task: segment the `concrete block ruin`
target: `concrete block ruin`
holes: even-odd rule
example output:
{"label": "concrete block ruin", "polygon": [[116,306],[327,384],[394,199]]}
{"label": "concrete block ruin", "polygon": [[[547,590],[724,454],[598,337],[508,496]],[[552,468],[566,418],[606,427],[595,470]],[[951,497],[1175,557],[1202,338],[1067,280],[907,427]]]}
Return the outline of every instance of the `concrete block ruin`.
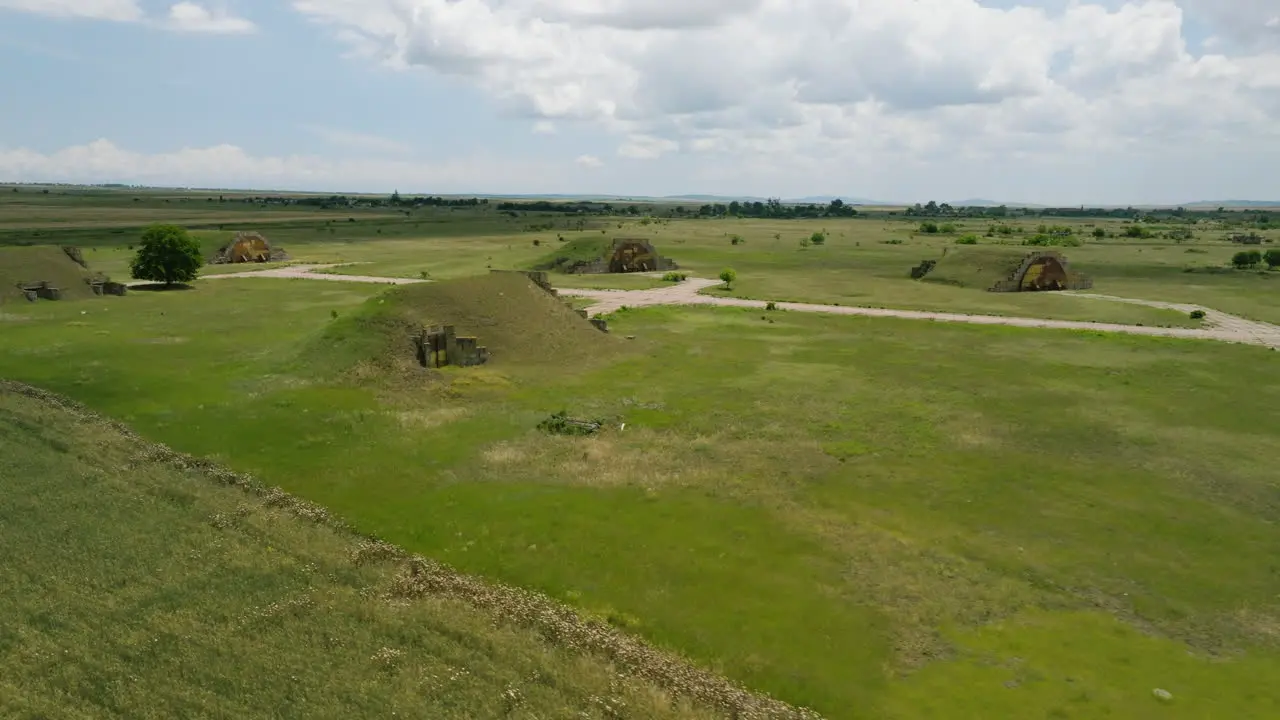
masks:
{"label": "concrete block ruin", "polygon": [[606,256],[590,262],[579,263],[572,268],[572,272],[583,274],[648,272],[664,272],[678,269],[678,265],[671,259],[662,257],[655,248],[646,238],[616,238]]}
{"label": "concrete block ruin", "polygon": [[467,336],[457,336],[455,327],[450,325],[423,328],[414,339],[419,362],[423,367],[438,368],[450,365],[460,367],[482,366],[489,358],[488,348],[478,345],[478,338]]}
{"label": "concrete block ruin", "polygon": [[211,262],[216,264],[280,262],[287,261],[291,258],[280,248],[273,248],[263,235],[256,232],[239,232],[232,241],[220,249]]}
{"label": "concrete block ruin", "polygon": [[122,283],[115,282],[105,278],[86,278],[85,282],[89,285],[95,296],[103,296],[107,295],[116,296],[124,296],[127,294],[128,286]]}
{"label": "concrete block ruin", "polygon": [[1028,254],[1013,272],[990,288],[990,292],[1019,292],[1081,290],[1093,288],[1093,281],[1084,275],[1071,271],[1066,257],[1056,251],[1036,251]]}
{"label": "concrete block ruin", "polygon": [[595,317],[597,318],[590,317],[588,311],[585,309],[576,309],[575,312],[581,317],[589,321],[594,327],[602,332],[609,333],[607,321],[602,318]]}
{"label": "concrete block ruin", "polygon": [[18,287],[22,292],[26,299],[33,302],[39,299],[56,300],[62,300],[62,293],[61,289],[52,285],[47,281],[41,281],[37,282],[32,282],[18,283]]}

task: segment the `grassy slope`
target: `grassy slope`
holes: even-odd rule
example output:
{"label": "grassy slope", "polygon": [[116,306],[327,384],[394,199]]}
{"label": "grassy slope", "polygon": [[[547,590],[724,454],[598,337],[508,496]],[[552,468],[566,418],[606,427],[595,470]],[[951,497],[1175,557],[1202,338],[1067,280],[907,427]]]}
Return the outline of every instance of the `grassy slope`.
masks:
{"label": "grassy slope", "polygon": [[363,307],[329,326],[302,361],[309,365],[323,364],[330,372],[344,370],[361,363],[403,368],[413,365],[412,333],[424,326],[453,324],[460,336],[473,335],[490,351],[489,367],[501,368],[531,364],[553,365],[559,362],[577,362],[616,347],[615,339],[597,330],[566,305],[518,273],[493,273],[480,276],[399,287],[369,300]]}
{"label": "grassy slope", "polygon": [[[0,372],[70,393],[186,450],[215,456],[336,509],[361,527],[474,572],[549,592],[759,687],[839,717],[971,716],[974,703],[1013,703],[1025,715],[1141,717],[1152,712],[1151,688],[1164,686],[1178,696],[1163,717],[1249,716],[1278,702],[1259,676],[1276,670],[1279,586],[1268,560],[1277,544],[1274,463],[1280,443],[1271,419],[1280,394],[1261,349],[1207,343],[776,313],[765,323],[757,311],[657,309],[615,316],[615,333],[639,336],[611,366],[518,363],[452,374],[452,383],[386,393],[327,383],[321,370],[297,365],[298,352],[379,288],[236,280],[205,284],[189,294],[126,297],[130,310],[80,314],[53,304],[32,307],[6,325]],[[621,417],[628,428],[593,440],[546,439],[531,428],[562,406],[577,414]],[[901,680],[883,668],[921,670]]]}
{"label": "grassy slope", "polygon": [[952,247],[939,259],[936,267],[924,278],[926,282],[940,283],[979,290],[987,290],[996,283],[1005,279],[1016,270],[1027,253],[1025,249],[1018,247],[985,246]]}
{"label": "grassy slope", "polygon": [[67,256],[60,248],[53,246],[33,246],[29,247],[0,247],[0,301],[7,302],[24,301],[23,296],[16,286],[20,282],[49,281],[62,290],[64,300],[92,298],[93,293],[83,280],[91,274]]}
{"label": "grassy slope", "polygon": [[[0,383],[0,474],[7,478],[0,502],[0,548],[7,560],[0,568],[0,665],[0,715],[7,717],[124,718],[215,717],[610,717],[711,718],[721,714],[673,697],[653,683],[624,675],[606,658],[548,644],[537,631],[512,626],[513,608],[480,610],[449,594],[455,579],[421,597],[384,547],[315,521],[316,510],[281,497],[217,482],[201,470],[187,469],[96,418]],[[721,686],[721,698],[738,692]]]}

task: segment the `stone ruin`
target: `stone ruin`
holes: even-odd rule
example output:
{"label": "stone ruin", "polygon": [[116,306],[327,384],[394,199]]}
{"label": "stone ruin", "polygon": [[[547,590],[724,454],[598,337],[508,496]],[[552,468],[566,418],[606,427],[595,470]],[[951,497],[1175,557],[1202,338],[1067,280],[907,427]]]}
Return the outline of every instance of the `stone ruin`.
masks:
{"label": "stone ruin", "polygon": [[1028,254],[1012,273],[988,289],[992,292],[1019,292],[1081,290],[1093,288],[1093,281],[1084,275],[1071,271],[1066,257],[1056,251],[1036,251]]}
{"label": "stone ruin", "polygon": [[678,269],[678,265],[673,261],[660,255],[656,249],[646,238],[615,238],[607,256],[588,262],[576,264],[570,271],[575,273],[586,274],[648,272],[664,272]]}
{"label": "stone ruin", "polygon": [[230,243],[220,249],[213,259],[211,264],[282,262],[291,259],[283,249],[277,248],[273,249],[264,236],[256,232],[239,232]]}
{"label": "stone ruin", "polygon": [[424,327],[414,339],[419,363],[425,368],[438,368],[450,365],[460,367],[471,367],[485,364],[489,358],[488,348],[478,345],[477,337],[457,336],[455,327],[451,325]]}
{"label": "stone ruin", "polygon": [[37,282],[28,282],[18,283],[17,286],[23,294],[26,299],[33,302],[39,299],[56,300],[62,300],[62,293],[61,289],[52,285],[47,281],[41,281]]}
{"label": "stone ruin", "polygon": [[128,286],[122,283],[115,282],[103,277],[93,277],[84,279],[96,296],[112,295],[115,296],[125,296],[127,292]]}
{"label": "stone ruin", "polygon": [[1247,245],[1261,245],[1264,238],[1255,232],[1251,232],[1247,234],[1234,234],[1229,238],[1232,243]]}

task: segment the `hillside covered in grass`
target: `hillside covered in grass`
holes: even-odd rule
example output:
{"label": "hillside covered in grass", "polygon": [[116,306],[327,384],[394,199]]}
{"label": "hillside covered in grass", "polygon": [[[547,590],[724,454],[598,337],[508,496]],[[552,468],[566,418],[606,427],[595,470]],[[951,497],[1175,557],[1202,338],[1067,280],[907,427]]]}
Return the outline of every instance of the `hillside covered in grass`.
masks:
{"label": "hillside covered in grass", "polygon": [[520,273],[497,272],[479,276],[398,287],[367,301],[364,305],[330,323],[305,355],[305,361],[338,373],[359,366],[405,371],[416,368],[413,337],[422,326],[455,325],[458,335],[478,337],[480,345],[489,348],[491,366],[501,369],[574,363],[608,353],[618,345],[616,340],[596,329],[561,300],[542,289]]}
{"label": "hillside covered in grass", "polygon": [[0,247],[0,302],[20,301],[24,299],[17,284],[47,281],[61,290],[63,299],[82,299],[93,297],[92,290],[85,281],[92,273],[71,259],[60,247],[49,245]]}
{"label": "hillside covered in grass", "polygon": [[[323,510],[240,476],[155,446],[74,405],[22,385],[0,382],[0,473],[6,484],[0,499],[0,606],[5,608],[0,638],[0,717],[112,718],[235,717],[377,718],[578,717],[714,718],[742,711],[801,717],[786,706],[749,694],[606,630],[598,630],[531,594],[487,586],[428,562],[408,559],[392,546],[354,536]],[[635,672],[717,701],[699,706]],[[605,656],[581,652],[594,643],[627,659],[628,673]],[[547,641],[550,636],[578,645],[574,652]]]}
{"label": "hillside covered in grass", "polygon": [[960,246],[948,248],[932,271],[923,278],[926,282],[945,284],[980,290],[988,289],[1014,272],[1029,252],[1029,248],[1009,246]]}

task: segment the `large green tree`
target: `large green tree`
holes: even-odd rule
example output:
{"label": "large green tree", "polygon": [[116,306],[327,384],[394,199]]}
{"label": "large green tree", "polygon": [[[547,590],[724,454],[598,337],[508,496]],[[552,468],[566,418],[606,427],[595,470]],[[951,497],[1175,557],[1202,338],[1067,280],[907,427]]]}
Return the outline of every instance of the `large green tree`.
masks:
{"label": "large green tree", "polygon": [[174,225],[157,224],[149,227],[143,233],[137,253],[131,263],[131,275],[136,279],[163,282],[166,286],[193,281],[204,262],[198,242],[190,236],[184,228]]}

